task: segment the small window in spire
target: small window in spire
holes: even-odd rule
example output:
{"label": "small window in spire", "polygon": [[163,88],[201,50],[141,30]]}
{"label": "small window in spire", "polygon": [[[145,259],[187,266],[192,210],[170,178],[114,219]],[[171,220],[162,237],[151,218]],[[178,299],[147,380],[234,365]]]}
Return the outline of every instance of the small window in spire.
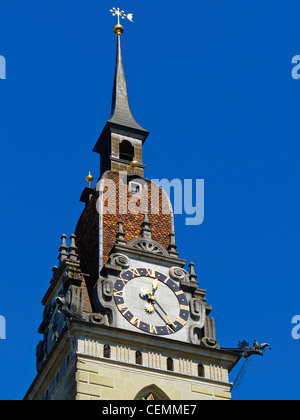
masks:
{"label": "small window in spire", "polygon": [[119,154],[119,158],[127,161],[132,162],[134,158],[134,147],[129,141],[125,140],[124,140],[120,143]]}

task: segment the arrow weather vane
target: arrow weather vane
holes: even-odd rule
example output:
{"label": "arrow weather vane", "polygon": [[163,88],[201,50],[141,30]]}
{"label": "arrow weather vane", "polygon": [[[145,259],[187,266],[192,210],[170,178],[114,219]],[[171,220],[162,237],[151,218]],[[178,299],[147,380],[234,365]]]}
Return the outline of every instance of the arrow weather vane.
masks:
{"label": "arrow weather vane", "polygon": [[117,10],[115,7],[109,11],[114,15],[112,16],[118,16],[118,24],[120,27],[120,19],[125,19],[126,17],[129,21],[134,22],[133,19],[133,15],[132,13],[128,14],[125,14],[124,10],[120,10],[120,8],[117,8]]}

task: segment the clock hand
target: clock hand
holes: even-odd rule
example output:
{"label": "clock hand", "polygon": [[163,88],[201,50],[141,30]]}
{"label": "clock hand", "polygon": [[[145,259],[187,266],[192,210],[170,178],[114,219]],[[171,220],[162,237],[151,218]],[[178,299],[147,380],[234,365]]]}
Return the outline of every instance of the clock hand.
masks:
{"label": "clock hand", "polygon": [[142,287],[140,290],[143,298],[144,297],[149,296],[149,298],[153,298],[155,293],[158,288],[159,283],[158,280],[155,279],[152,284],[152,290],[148,287],[144,289]]}
{"label": "clock hand", "polygon": [[161,306],[157,300],[155,302],[158,307],[159,305],[159,307],[161,310],[165,315],[165,316],[169,316],[168,315]]}
{"label": "clock hand", "polygon": [[170,316],[167,316],[168,323],[175,328],[177,327],[173,320],[172,320]]}
{"label": "clock hand", "polygon": [[155,306],[154,305],[154,310],[160,318],[164,323],[167,323],[164,316],[162,316],[160,312],[159,312]]}
{"label": "clock hand", "polygon": [[146,289],[141,288],[140,290],[141,292],[140,297],[146,297],[151,295],[151,291],[150,288],[146,288]]}
{"label": "clock hand", "polygon": [[159,285],[159,281],[156,279],[155,279],[152,284],[152,294],[154,295],[156,291],[157,290]]}
{"label": "clock hand", "polygon": [[[145,311],[150,314],[156,312],[161,319],[166,323],[176,328],[176,326],[174,322],[157,301],[155,297],[155,292],[157,291],[159,284],[159,282],[156,278],[152,283],[152,293],[150,289],[151,288],[141,289],[141,293],[140,297],[144,298],[148,296],[148,301],[146,305],[145,306]],[[155,306],[156,304],[160,309],[163,312],[164,316],[162,316]]]}
{"label": "clock hand", "polygon": [[152,290],[149,288],[143,289],[142,287],[140,290],[141,292],[140,297],[143,298],[148,298],[148,300],[155,301],[155,293],[158,288],[159,282],[157,279],[155,279],[152,284]]}
{"label": "clock hand", "polygon": [[[176,327],[176,326],[174,322],[171,318],[164,310],[158,302],[156,301],[155,303],[161,310],[164,314],[167,320],[167,323],[164,318],[164,322],[165,322],[170,325],[174,327],[175,329]],[[157,311],[157,310],[155,311],[159,314]],[[161,316],[160,317],[163,319]]]}

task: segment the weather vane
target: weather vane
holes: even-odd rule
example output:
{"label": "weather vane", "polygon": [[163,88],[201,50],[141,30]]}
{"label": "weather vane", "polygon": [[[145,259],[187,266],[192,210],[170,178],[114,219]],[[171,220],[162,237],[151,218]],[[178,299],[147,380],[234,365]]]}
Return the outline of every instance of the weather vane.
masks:
{"label": "weather vane", "polygon": [[117,10],[115,7],[109,11],[114,15],[112,16],[118,16],[118,26],[120,26],[120,19],[125,19],[126,17],[129,21],[134,22],[133,19],[133,15],[132,13],[128,14],[125,14],[124,10],[120,10],[120,8],[117,8]]}

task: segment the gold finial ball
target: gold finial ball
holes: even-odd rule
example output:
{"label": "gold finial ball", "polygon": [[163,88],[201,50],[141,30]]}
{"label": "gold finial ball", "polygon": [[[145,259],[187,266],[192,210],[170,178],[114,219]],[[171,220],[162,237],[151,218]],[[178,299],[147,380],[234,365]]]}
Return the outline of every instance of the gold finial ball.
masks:
{"label": "gold finial ball", "polygon": [[132,168],[136,168],[138,165],[138,163],[135,158],[134,158],[132,162],[131,161],[130,165]]}
{"label": "gold finial ball", "polygon": [[117,24],[114,28],[114,34],[115,32],[116,36],[120,36],[122,35],[124,31],[124,27],[121,25]]}
{"label": "gold finial ball", "polygon": [[89,171],[89,175],[86,177],[86,181],[89,183],[91,183],[94,179],[90,172]]}

